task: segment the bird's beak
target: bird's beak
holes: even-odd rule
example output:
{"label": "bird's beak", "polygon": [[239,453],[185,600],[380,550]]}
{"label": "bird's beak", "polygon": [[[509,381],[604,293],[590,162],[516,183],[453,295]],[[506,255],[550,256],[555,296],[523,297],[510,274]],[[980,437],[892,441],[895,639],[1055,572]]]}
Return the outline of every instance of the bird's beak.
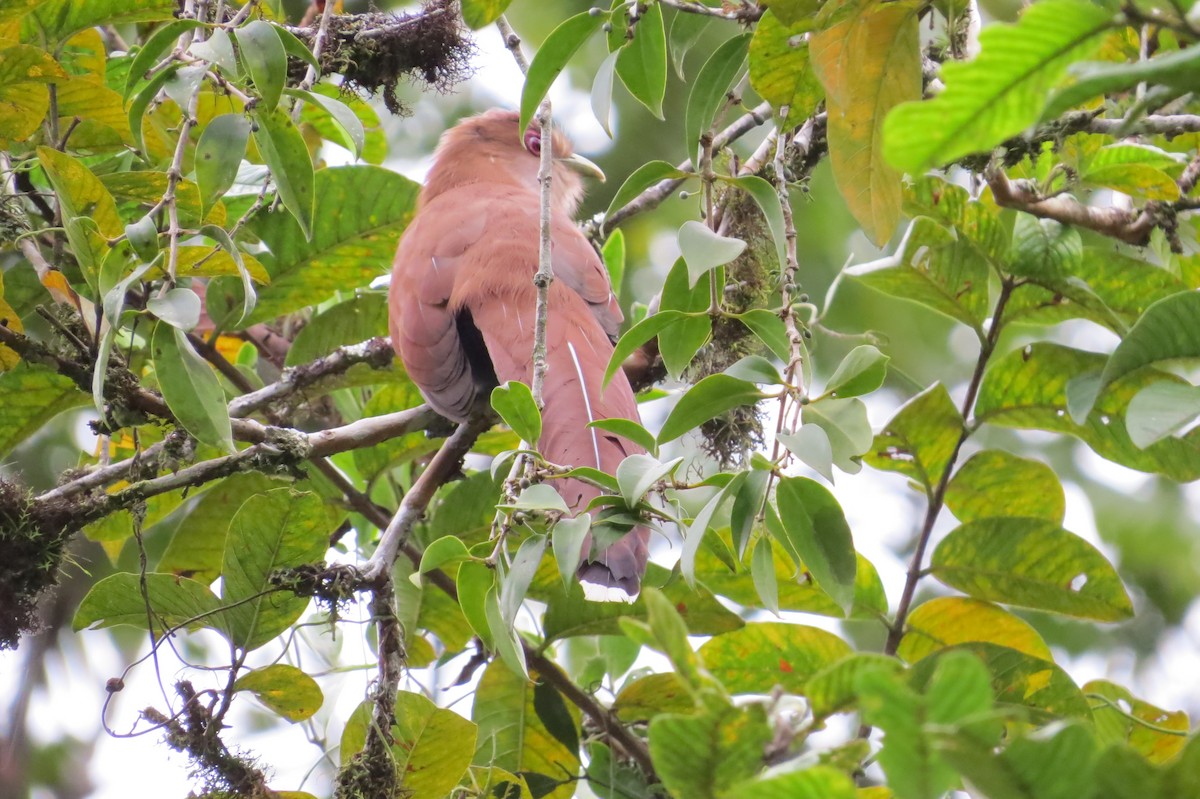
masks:
{"label": "bird's beak", "polygon": [[601,182],[605,182],[606,176],[597,164],[586,158],[580,155],[575,154],[568,156],[554,159],[574,172],[586,177],[593,177]]}

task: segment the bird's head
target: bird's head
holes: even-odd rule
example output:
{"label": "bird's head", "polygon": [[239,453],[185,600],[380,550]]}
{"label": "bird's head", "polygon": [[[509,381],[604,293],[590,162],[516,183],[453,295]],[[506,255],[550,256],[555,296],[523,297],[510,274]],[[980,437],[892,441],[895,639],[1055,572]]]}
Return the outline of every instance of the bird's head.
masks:
{"label": "bird's head", "polygon": [[[487,182],[521,186],[536,192],[544,136],[536,120],[523,133],[519,129],[519,118],[516,112],[494,109],[462,121],[443,136],[427,179],[425,194],[427,199],[454,187],[477,182]],[[571,142],[561,131],[553,130],[553,148],[552,203],[554,210],[573,217],[583,196],[583,176],[604,180],[604,174],[594,163],[574,153]]]}

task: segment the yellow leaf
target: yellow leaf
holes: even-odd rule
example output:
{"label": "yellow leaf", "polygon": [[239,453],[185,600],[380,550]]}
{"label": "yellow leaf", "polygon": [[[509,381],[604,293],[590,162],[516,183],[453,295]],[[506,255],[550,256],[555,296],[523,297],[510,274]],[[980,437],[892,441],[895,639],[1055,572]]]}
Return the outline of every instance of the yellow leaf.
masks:
{"label": "yellow leaf", "polygon": [[1044,660],[1053,660],[1052,653],[1038,632],[1024,620],[988,602],[962,597],[943,597],[930,600],[917,607],[907,619],[905,634],[896,653],[907,662],[914,663],[938,650],[959,644],[971,642],[983,642],[1001,645]]}
{"label": "yellow leaf", "polygon": [[852,214],[872,241],[881,246],[891,238],[901,214],[901,174],[883,160],[883,122],[889,111],[900,103],[921,98],[922,84],[917,12],[921,5],[913,0],[885,3],[880,0],[850,0],[825,9],[826,18],[838,19],[837,23],[812,35],[809,48],[813,66],[825,89],[828,115],[828,138],[831,162],[836,183]]}
{"label": "yellow leaf", "polygon": [[[21,320],[15,311],[3,297],[3,274],[0,272],[0,324],[17,333],[23,333],[24,331]],[[0,345],[0,372],[6,371],[13,368],[20,360],[20,355],[6,345]]]}

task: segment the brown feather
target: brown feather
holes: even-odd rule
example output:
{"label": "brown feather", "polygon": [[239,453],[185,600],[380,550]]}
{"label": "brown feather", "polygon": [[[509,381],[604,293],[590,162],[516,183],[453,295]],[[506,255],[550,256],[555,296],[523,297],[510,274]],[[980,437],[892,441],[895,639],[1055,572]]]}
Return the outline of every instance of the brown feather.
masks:
{"label": "brown feather", "polygon": [[[530,384],[537,293],[532,281],[538,265],[538,158],[524,148],[515,113],[494,111],[463,121],[443,137],[413,220],[403,238],[395,260],[390,295],[392,341],[412,378],[434,409],[453,420],[464,421],[475,403],[485,401],[497,381],[518,380]],[[602,380],[622,318],[602,262],[571,219],[583,191],[577,174],[556,164],[552,185],[552,262],[556,278],[550,287],[542,437],[537,446],[546,460],[563,465],[590,466],[612,473],[627,455],[645,451],[628,440],[587,427],[590,420],[609,418],[640,419],[628,379],[619,371],[603,390]],[[614,587],[631,599],[637,595],[647,562],[649,530],[639,526],[599,554],[586,551],[579,570],[581,579],[605,590]],[[553,483],[573,512],[581,512],[600,491],[574,478]],[[555,134],[554,156],[570,155],[570,142]]]}

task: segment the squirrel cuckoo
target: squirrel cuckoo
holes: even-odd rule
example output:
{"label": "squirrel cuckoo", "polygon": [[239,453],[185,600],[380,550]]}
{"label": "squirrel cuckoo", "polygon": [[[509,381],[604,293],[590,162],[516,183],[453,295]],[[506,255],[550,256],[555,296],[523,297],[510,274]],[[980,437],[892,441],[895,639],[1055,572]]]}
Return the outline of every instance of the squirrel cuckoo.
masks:
{"label": "squirrel cuckoo", "polygon": [[[495,109],[463,121],[442,137],[413,219],[402,238],[394,263],[389,295],[390,326],[393,345],[428,404],[445,417],[463,422],[477,402],[487,403],[492,388],[509,380],[531,383],[537,292],[533,282],[539,259],[539,161],[542,133],[537,126],[520,132],[517,113]],[[572,220],[583,194],[582,174],[604,178],[597,166],[575,154],[563,133],[553,132],[551,241],[554,278],[549,290],[546,373],[543,390],[543,432],[538,447],[545,459],[560,465],[595,467],[611,474],[625,457],[645,450],[626,439],[587,426],[590,421],[616,417],[640,420],[630,383],[620,370],[604,388],[603,377],[623,318],[602,261]],[[601,551],[594,551],[590,535],[577,574],[589,599],[631,601],[637,596],[647,562],[649,529],[638,526]],[[552,481],[572,512],[581,512],[600,491],[576,478]]]}

